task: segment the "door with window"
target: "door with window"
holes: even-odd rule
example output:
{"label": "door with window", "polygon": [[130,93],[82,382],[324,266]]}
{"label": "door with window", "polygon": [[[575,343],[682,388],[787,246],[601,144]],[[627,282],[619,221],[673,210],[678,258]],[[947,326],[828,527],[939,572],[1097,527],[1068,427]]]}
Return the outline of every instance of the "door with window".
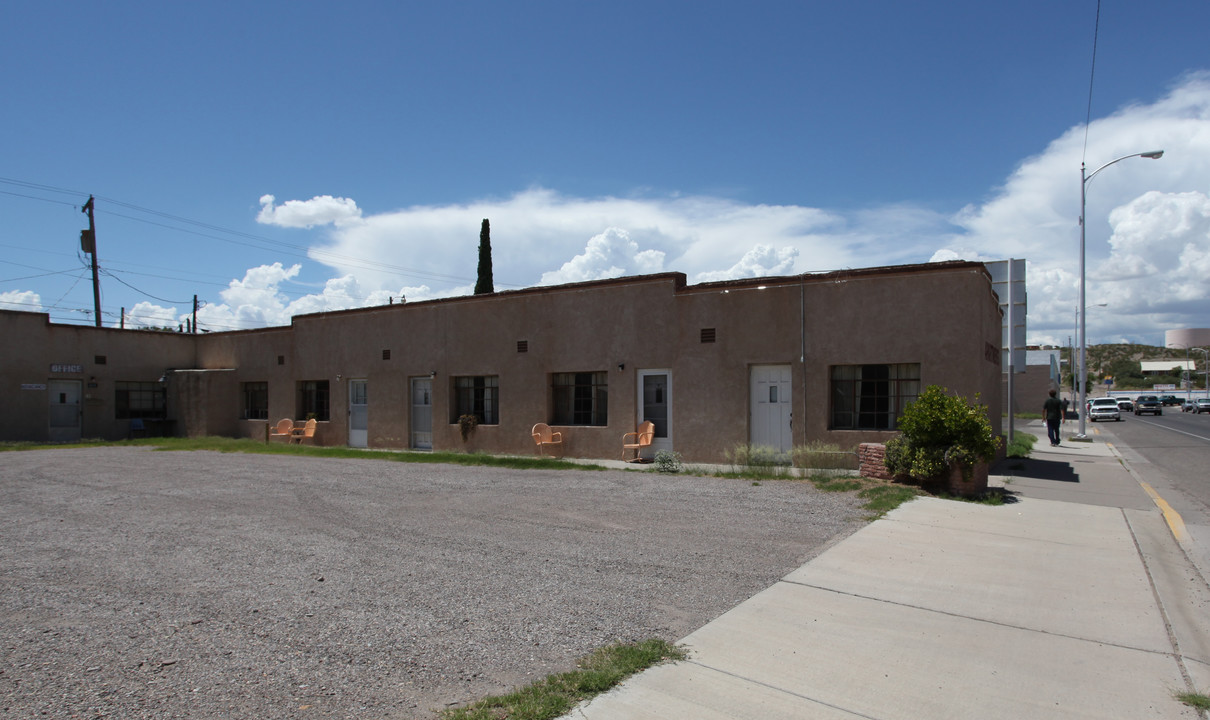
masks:
{"label": "door with window", "polygon": [[363,448],[368,446],[368,381],[364,379],[352,379],[348,381],[349,393],[349,418],[348,443],[349,447]]}
{"label": "door with window", "polygon": [[671,371],[664,368],[638,371],[638,395],[636,426],[645,421],[651,421],[655,429],[653,443],[650,451],[652,455],[660,450],[673,450],[673,427]]}
{"label": "door with window", "polygon": [[790,453],[793,444],[791,399],[792,393],[790,365],[766,365],[750,367],[750,445],[768,447],[780,453]]}
{"label": "door with window", "polygon": [[411,379],[410,447],[414,449],[432,450],[432,401],[431,392],[432,380],[427,377],[416,377]]}
{"label": "door with window", "polygon": [[81,439],[81,380],[52,380],[48,382],[49,410],[48,439],[52,442],[73,442]]}

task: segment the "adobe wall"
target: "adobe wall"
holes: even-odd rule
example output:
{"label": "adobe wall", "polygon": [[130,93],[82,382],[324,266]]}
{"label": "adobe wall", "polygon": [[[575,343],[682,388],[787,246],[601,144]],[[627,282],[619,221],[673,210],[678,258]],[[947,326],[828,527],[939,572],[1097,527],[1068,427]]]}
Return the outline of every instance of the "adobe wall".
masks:
{"label": "adobe wall", "polygon": [[87,326],[50,324],[48,314],[0,310],[0,393],[4,409],[0,416],[0,440],[48,441],[49,403],[48,384],[55,380],[78,381],[82,389],[81,438],[119,439],[129,436],[129,421],[115,419],[115,381],[158,382],[171,367],[193,367],[195,358],[193,336],[168,332],[126,330]]}
{"label": "adobe wall", "polygon": [[[640,370],[670,371],[673,447],[689,462],[722,462],[727,450],[747,441],[751,433],[749,377],[754,365],[781,365],[791,367],[794,444],[820,439],[850,450],[865,442],[884,442],[893,432],[830,430],[830,369],[832,365],[920,363],[921,387],[934,383],[972,399],[978,392],[993,418],[1000,417],[1000,315],[986,270],[975,262],[937,264],[687,286],[683,275],[674,273],[299,316],[290,327],[195,336],[48,325],[46,315],[0,313],[6,337],[28,337],[38,352],[28,357],[0,348],[1,374],[9,389],[45,374],[51,363],[107,352],[111,360],[97,375],[92,431],[108,438],[127,424],[112,421],[113,379],[156,380],[169,368],[169,410],[183,435],[213,434],[264,438],[265,425],[284,417],[299,419],[297,389],[300,381],[327,380],[332,417],[319,425],[317,444],[342,446],[348,442],[348,386],[352,378],[368,381],[369,447],[406,448],[410,443],[411,378],[432,378],[433,448],[533,455],[531,425],[552,420],[551,374],[563,372],[605,372],[609,382],[607,426],[561,426],[566,456],[619,458],[622,435],[638,425]],[[453,408],[453,378],[483,375],[499,378],[500,423],[480,426],[463,442]],[[0,418],[0,438],[8,439],[46,425],[46,399],[7,390],[35,420]],[[268,420],[240,420],[244,382],[268,382]],[[83,378],[96,370],[81,360]]]}

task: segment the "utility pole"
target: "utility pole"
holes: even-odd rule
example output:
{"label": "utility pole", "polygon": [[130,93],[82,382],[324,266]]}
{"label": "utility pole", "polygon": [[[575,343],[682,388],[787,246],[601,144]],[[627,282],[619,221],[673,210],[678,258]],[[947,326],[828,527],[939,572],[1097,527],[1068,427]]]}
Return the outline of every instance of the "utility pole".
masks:
{"label": "utility pole", "polygon": [[196,335],[197,331],[197,320],[198,302],[198,298],[196,294],[193,297],[192,328],[191,333]]}
{"label": "utility pole", "polygon": [[81,232],[81,251],[91,254],[91,267],[93,286],[95,322],[96,327],[102,327],[102,323],[97,259],[94,211],[94,199],[92,194],[81,210],[89,216],[89,229]]}

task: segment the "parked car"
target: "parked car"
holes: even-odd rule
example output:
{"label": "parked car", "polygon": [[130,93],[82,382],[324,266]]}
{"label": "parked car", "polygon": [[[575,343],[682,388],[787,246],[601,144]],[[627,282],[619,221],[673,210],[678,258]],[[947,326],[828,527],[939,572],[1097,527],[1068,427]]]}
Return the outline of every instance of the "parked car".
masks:
{"label": "parked car", "polygon": [[1089,421],[1108,420],[1121,421],[1120,411],[1115,398],[1105,397],[1093,399],[1090,404],[1089,415]]}
{"label": "parked car", "polygon": [[1147,413],[1151,413],[1157,415],[1162,415],[1162,404],[1159,398],[1154,395],[1142,395],[1135,398],[1133,411],[1135,415],[1141,415]]}
{"label": "parked car", "polygon": [[1178,397],[1171,395],[1166,395],[1159,398],[1163,406],[1177,406],[1181,405],[1181,401]]}
{"label": "parked car", "polygon": [[1116,400],[1120,411],[1133,411],[1134,407],[1133,401],[1127,397],[1118,397]]}

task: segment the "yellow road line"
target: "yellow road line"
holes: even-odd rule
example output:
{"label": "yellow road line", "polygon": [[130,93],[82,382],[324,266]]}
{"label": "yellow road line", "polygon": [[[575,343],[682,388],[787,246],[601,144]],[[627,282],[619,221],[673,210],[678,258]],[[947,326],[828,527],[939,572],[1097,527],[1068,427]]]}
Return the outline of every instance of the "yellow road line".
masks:
{"label": "yellow road line", "polygon": [[1183,519],[1179,513],[1174,509],[1146,482],[1139,477],[1120,454],[1112,443],[1107,443],[1137,482],[1160,510],[1174,537],[1180,543],[1185,543],[1189,538]]}
{"label": "yellow road line", "polygon": [[1161,511],[1175,538],[1180,542],[1184,542],[1187,538],[1185,525],[1181,516],[1146,482],[1139,480],[1138,482],[1144,490],[1152,499]]}

